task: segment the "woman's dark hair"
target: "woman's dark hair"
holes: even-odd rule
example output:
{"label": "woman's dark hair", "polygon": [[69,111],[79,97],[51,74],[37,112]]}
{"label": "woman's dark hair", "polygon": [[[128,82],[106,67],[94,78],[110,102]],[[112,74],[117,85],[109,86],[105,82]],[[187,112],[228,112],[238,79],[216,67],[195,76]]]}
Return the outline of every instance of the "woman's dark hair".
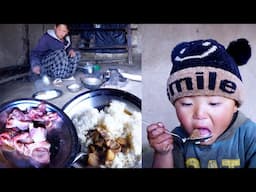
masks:
{"label": "woman's dark hair", "polygon": [[57,27],[60,25],[65,25],[70,32],[70,25],[68,24],[63,24],[65,23],[61,24],[55,24],[56,28]]}

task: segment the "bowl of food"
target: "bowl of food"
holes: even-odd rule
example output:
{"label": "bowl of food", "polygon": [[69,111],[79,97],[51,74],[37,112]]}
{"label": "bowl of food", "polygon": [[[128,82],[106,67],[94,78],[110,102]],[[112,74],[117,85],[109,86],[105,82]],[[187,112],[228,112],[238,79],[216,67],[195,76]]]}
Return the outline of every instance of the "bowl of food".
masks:
{"label": "bowl of food", "polygon": [[41,100],[52,100],[62,96],[63,92],[61,90],[57,89],[49,89],[45,90],[42,90],[38,91],[32,95],[32,99],[33,98]]}
{"label": "bowl of food", "polygon": [[56,106],[46,101],[28,98],[18,99],[6,102],[0,105],[0,168],[61,168],[70,167],[77,154],[80,150],[80,143],[78,142],[78,138],[76,130],[72,122],[64,112]]}
{"label": "bowl of food", "polygon": [[66,87],[70,92],[74,93],[80,91],[82,89],[82,85],[78,83],[73,83],[66,86]]}
{"label": "bowl of food", "polygon": [[85,167],[116,168],[141,168],[142,156],[142,150],[141,101],[138,97],[128,92],[122,90],[105,88],[89,91],[79,94],[65,104],[62,109],[69,117],[72,121],[77,131],[79,140],[81,147],[81,153],[85,154],[82,159],[79,159],[79,164]]}

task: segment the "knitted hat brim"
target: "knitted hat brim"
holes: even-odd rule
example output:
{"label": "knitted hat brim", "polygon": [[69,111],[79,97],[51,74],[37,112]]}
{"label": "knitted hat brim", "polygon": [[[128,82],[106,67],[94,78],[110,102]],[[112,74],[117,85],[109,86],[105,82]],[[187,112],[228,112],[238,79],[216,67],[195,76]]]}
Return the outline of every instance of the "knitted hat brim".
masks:
{"label": "knitted hat brim", "polygon": [[170,75],[167,81],[167,91],[169,99],[173,105],[177,99],[182,97],[189,96],[221,96],[235,100],[239,107],[243,102],[244,94],[244,90],[242,81],[235,75],[226,70],[221,69],[219,68],[198,66],[200,67],[192,67],[183,69],[176,72]]}

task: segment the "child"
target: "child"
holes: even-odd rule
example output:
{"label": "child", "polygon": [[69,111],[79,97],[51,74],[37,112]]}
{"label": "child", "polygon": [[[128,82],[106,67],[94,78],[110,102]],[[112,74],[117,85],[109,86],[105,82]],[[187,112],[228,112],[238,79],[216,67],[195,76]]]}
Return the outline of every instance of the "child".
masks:
{"label": "child", "polygon": [[256,123],[245,117],[245,115],[238,110],[243,101],[243,85],[238,66],[246,63],[251,56],[251,48],[246,39],[239,39],[230,43],[227,49],[216,41],[211,39],[180,43],[173,49],[171,57],[173,65],[167,84],[167,94],[170,102],[174,105],[180,126],[176,127],[172,132],[182,137],[186,138],[199,133],[196,137],[203,136],[211,136],[210,139],[203,140],[199,142],[188,141],[184,142],[180,139],[171,135],[166,131],[166,127],[160,122],[151,124],[147,128],[147,132],[149,143],[154,150],[153,167],[164,168],[256,168]]}
{"label": "child", "polygon": [[70,36],[68,36],[69,29],[67,24],[56,24],[54,28],[49,30],[45,33],[43,35],[40,39],[37,45],[31,52],[30,56],[30,60],[32,72],[38,75],[47,75],[51,77],[56,79],[56,81],[61,81],[62,78],[71,78],[74,74],[76,70],[78,62],[81,56],[79,52],[75,51],[71,48],[71,43]]}

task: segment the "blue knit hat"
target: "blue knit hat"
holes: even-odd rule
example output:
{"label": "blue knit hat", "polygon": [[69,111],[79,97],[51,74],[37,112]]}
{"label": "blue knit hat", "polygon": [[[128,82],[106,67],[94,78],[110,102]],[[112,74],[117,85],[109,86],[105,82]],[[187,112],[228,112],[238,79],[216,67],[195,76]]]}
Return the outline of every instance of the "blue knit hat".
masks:
{"label": "blue knit hat", "polygon": [[[167,83],[167,92],[169,100],[173,103],[180,97],[189,96],[205,95],[212,96],[216,95],[218,96],[222,96],[233,99],[238,102],[237,103],[239,107],[243,101],[243,85],[241,76],[239,71],[238,66],[247,63],[251,55],[251,50],[247,40],[245,39],[241,39],[231,42],[226,50],[224,46],[212,39],[205,40],[199,40],[188,42],[183,42],[177,45],[172,51],[171,58],[173,65]],[[239,54],[238,52],[239,48],[241,48]]]}

